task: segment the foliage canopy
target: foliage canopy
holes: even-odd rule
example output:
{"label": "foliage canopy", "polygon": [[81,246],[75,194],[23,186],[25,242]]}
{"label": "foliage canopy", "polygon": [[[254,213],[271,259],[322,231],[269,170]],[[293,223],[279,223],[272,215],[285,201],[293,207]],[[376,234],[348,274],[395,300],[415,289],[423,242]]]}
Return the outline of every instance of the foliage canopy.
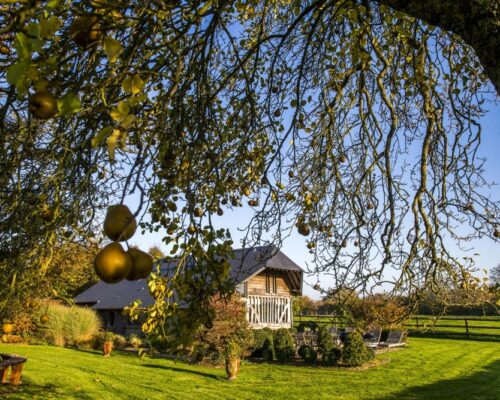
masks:
{"label": "foliage canopy", "polygon": [[[388,7],[385,2],[363,0],[325,1],[258,0],[206,1],[50,1],[9,2],[1,6],[0,23],[0,173],[0,262],[4,271],[2,291],[15,290],[20,281],[45,274],[54,244],[60,241],[91,237],[106,205],[125,201],[133,192],[141,199],[135,213],[143,230],[161,231],[178,263],[178,273],[168,276],[154,275],[150,289],[157,303],[149,309],[144,329],[149,332],[158,328],[178,307],[172,300],[174,289],[190,304],[194,321],[204,321],[209,300],[216,292],[229,293],[227,256],[233,245],[228,231],[213,228],[213,220],[227,209],[239,207],[244,200],[256,213],[247,228],[246,247],[263,240],[282,241],[295,227],[308,238],[308,247],[315,257],[313,272],[333,274],[339,289],[366,291],[389,279],[394,291],[417,301],[423,289],[438,291],[442,281],[465,282],[472,265],[454,257],[447,244],[487,236],[498,240],[499,204],[487,195],[482,159],[477,156],[486,92],[491,89],[474,52],[459,36]],[[57,100],[57,116],[47,119],[35,118],[33,94],[48,93]],[[133,306],[130,311],[135,316],[139,307]],[[483,10],[492,8],[484,1]]]}

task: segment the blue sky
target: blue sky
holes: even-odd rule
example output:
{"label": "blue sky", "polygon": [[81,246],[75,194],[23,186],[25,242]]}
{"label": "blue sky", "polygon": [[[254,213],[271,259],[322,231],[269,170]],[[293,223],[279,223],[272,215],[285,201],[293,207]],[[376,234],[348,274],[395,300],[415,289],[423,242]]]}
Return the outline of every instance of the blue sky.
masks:
{"label": "blue sky", "polygon": [[[480,146],[480,155],[486,158],[485,169],[485,176],[488,181],[500,182],[500,102],[489,102],[487,115],[480,121],[483,128],[482,137],[482,142]],[[500,263],[500,244],[495,242],[488,238],[467,243],[467,252],[461,253],[457,252],[457,256],[471,255],[478,254],[475,258],[477,268],[488,269]],[[249,207],[245,207],[232,210],[226,210],[224,216],[217,218],[216,222],[219,226],[230,229],[236,248],[240,247],[239,242],[243,235],[238,229],[246,226],[251,217],[252,213]],[[306,238],[295,231],[284,241],[282,251],[303,268],[313,260],[306,247]],[[150,233],[142,235],[138,231],[129,244],[137,245],[145,250],[153,245],[157,245],[165,251],[168,250],[162,242],[162,233]],[[303,290],[304,294],[316,299],[320,298],[320,294],[311,287],[318,281],[316,276],[306,277]],[[333,287],[335,284],[331,278],[320,277],[322,287]],[[496,200],[500,199],[500,186],[496,185],[491,190],[491,197]],[[134,209],[133,199],[128,199],[127,203]]]}

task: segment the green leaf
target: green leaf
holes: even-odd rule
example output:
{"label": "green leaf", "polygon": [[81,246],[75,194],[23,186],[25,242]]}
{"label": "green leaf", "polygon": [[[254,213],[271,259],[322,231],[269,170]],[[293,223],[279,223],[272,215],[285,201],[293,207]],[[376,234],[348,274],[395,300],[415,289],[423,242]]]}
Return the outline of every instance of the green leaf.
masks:
{"label": "green leaf", "polygon": [[23,60],[27,60],[31,59],[31,54],[32,54],[28,38],[24,33],[20,32],[16,34],[16,35],[14,43],[14,48],[16,49],[19,59]]}
{"label": "green leaf", "polygon": [[122,88],[126,93],[130,93],[131,94],[136,95],[142,91],[144,87],[145,83],[140,77],[139,75],[135,75],[130,77],[127,77],[122,83]]}
{"label": "green leaf", "polygon": [[59,28],[60,24],[60,20],[55,16],[53,15],[46,19],[43,15],[40,20],[40,36],[43,38],[48,38],[52,36],[56,33]]}
{"label": "green leaf", "polygon": [[107,36],[104,40],[104,49],[107,55],[108,59],[110,63],[115,63],[118,59],[118,58],[123,51],[123,49],[122,44],[118,41],[112,38],[108,37]]}
{"label": "green leaf", "polygon": [[115,151],[117,143],[120,138],[122,132],[118,129],[113,129],[111,134],[107,139],[107,148],[109,157],[111,161],[114,161],[115,155]]}
{"label": "green leaf", "polygon": [[60,2],[60,0],[50,0],[47,4],[46,8],[47,7],[49,9],[54,9],[58,7]]}
{"label": "green leaf", "polygon": [[132,77],[128,76],[123,80],[122,85],[122,89],[127,93],[132,93]]}
{"label": "green leaf", "polygon": [[130,109],[126,101],[122,101],[117,104],[117,105],[110,113],[111,118],[116,121],[119,122],[123,121],[126,118],[129,113]]}
{"label": "green leaf", "polygon": [[135,115],[129,114],[121,121],[120,126],[125,129],[129,129],[135,121],[136,119]]}
{"label": "green leaf", "polygon": [[135,95],[139,93],[143,90],[145,83],[140,77],[139,75],[134,75],[133,79],[132,80],[132,85],[131,90],[132,88],[132,94]]}
{"label": "green leaf", "polygon": [[92,138],[91,143],[92,147],[95,148],[101,145],[108,136],[113,130],[113,128],[111,127],[106,127],[102,129]]}
{"label": "green leaf", "polygon": [[70,92],[63,97],[58,101],[58,106],[61,114],[67,116],[75,113],[81,111],[81,104],[79,99],[74,93]]}
{"label": "green leaf", "polygon": [[27,93],[28,85],[29,83],[26,76],[26,73],[29,69],[30,62],[27,60],[23,61],[20,61],[10,66],[7,70],[6,78],[8,82],[16,87],[19,92],[19,94],[23,94]]}

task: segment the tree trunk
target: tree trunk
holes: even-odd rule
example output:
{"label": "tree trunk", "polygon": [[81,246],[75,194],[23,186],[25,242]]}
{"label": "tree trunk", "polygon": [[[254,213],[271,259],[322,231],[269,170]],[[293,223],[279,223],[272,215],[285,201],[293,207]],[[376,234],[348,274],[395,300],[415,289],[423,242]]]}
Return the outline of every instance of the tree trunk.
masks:
{"label": "tree trunk", "polygon": [[500,0],[377,0],[382,4],[407,14],[460,36],[466,43],[474,49],[486,73],[495,87],[496,91],[500,96],[500,66],[497,61],[500,56]]}

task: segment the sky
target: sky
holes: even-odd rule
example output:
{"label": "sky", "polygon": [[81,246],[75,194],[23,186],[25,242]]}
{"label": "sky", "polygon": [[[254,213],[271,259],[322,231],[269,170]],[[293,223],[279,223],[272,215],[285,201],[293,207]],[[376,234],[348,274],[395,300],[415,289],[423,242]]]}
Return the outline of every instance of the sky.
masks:
{"label": "sky", "polygon": [[[486,158],[485,169],[485,178],[491,182],[500,183],[500,102],[491,102],[488,106],[488,112],[480,121],[483,128],[482,139],[479,149],[479,154]],[[456,256],[474,256],[476,267],[488,270],[500,263],[500,244],[488,238],[484,238],[467,243],[467,251],[461,254],[457,252]],[[224,216],[218,218],[215,223],[220,227],[228,228],[232,235],[235,248],[239,248],[243,233],[239,230],[247,225],[252,215],[252,210],[247,206],[232,210],[226,209]],[[284,240],[281,250],[298,265],[305,269],[307,265],[311,265],[312,256],[306,247],[306,237],[299,235],[295,229],[291,236]],[[138,231],[128,243],[132,245],[136,245],[145,250],[152,246],[156,245],[166,252],[168,248],[162,243],[162,233],[147,233],[143,235]],[[321,298],[321,293],[313,289],[313,285],[317,282],[317,275],[310,276],[304,275],[303,294],[315,299]],[[334,287],[335,283],[331,277],[320,276],[320,280],[322,288]],[[500,199],[500,186],[497,185],[491,188],[491,197],[496,200]],[[129,199],[126,203],[134,209],[134,200]]]}

